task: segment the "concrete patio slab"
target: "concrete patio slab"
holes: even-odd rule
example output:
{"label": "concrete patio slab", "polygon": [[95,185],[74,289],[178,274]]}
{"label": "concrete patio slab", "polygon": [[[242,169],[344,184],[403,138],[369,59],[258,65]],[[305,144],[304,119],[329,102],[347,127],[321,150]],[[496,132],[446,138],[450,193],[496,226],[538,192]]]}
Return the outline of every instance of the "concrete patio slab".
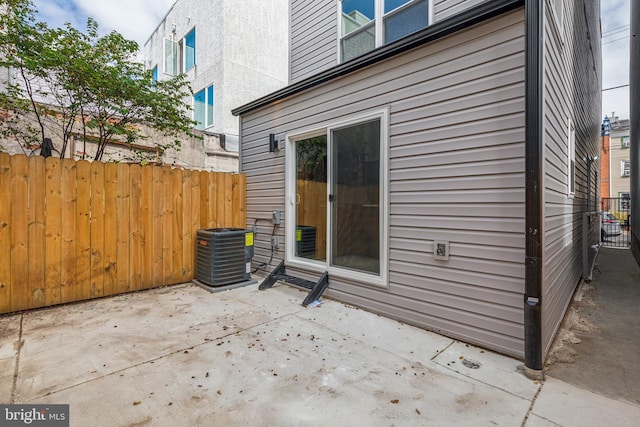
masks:
{"label": "concrete patio slab", "polygon": [[540,384],[525,377],[518,369],[523,366],[523,362],[486,350],[464,343],[456,342],[438,355],[434,360],[438,364],[461,374],[528,400],[533,400],[539,389]]}
{"label": "concrete patio slab", "polygon": [[[20,368],[16,392],[18,396],[42,396],[59,388],[79,383],[210,341],[257,324],[263,323],[286,313],[303,310],[293,299],[274,298],[274,295],[262,294],[257,299],[246,290],[238,290],[231,301],[224,293],[214,295],[188,285],[161,289],[139,294],[130,294],[25,313],[23,323],[23,347],[21,351]],[[73,362],[74,370],[58,368]]]}
{"label": "concrete patio slab", "polygon": [[[540,394],[536,400],[532,409],[532,414],[554,425],[567,426],[609,426],[626,427],[637,426],[640,421],[640,406],[602,396],[553,378],[547,378]],[[537,419],[527,423],[525,427],[547,425],[538,423]]]}
{"label": "concrete patio slab", "polygon": [[[300,305],[306,294],[282,283],[263,293],[253,286],[212,294],[191,283],[114,297],[0,317],[0,402],[9,402],[12,394],[16,403],[70,404],[71,426],[192,425],[320,426],[463,425],[548,426],[601,425],[606,418],[613,425],[632,425],[628,421],[640,419],[640,406],[608,399],[550,378],[542,385],[525,377],[517,369],[522,362],[331,300],[326,300],[317,308],[305,308]],[[12,380],[17,366],[17,382]]]}
{"label": "concrete patio slab", "polygon": [[[530,401],[444,368],[424,356],[401,347],[395,351],[393,342],[408,342],[409,338],[417,338],[416,329],[328,300],[320,307],[267,320],[260,319],[253,326],[168,355],[62,388],[48,395],[26,400],[35,403],[72,402],[71,417],[75,425],[98,425],[107,419],[111,425],[138,425],[149,423],[162,425],[255,425],[299,426],[304,425],[392,425],[448,424],[465,425],[519,425],[530,408]],[[293,291],[285,286],[263,293],[287,300]],[[379,322],[383,333],[374,339],[368,336]],[[333,327],[347,319],[349,334]],[[394,328],[394,334],[384,335],[384,328]]]}
{"label": "concrete patio slab", "polygon": [[0,317],[0,402],[11,402],[12,391],[16,360],[16,356],[19,344],[20,324],[21,316],[17,315]]}

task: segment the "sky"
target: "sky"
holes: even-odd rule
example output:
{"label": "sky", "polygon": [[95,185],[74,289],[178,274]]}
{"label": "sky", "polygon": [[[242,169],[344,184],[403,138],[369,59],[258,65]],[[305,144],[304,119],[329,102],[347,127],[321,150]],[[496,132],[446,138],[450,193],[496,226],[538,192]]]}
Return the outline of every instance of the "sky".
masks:
{"label": "sky", "polygon": [[[98,22],[102,34],[115,29],[128,39],[135,40],[142,47],[176,0],[32,0],[39,13],[39,18],[53,27],[63,26],[65,22],[70,22],[75,28],[86,29],[86,19],[90,16]],[[603,95],[602,116],[610,116],[614,112],[621,119],[629,119],[629,36],[630,32],[629,27],[630,0],[601,0],[601,10],[603,66]]]}
{"label": "sky", "polygon": [[70,22],[75,28],[86,30],[87,17],[91,17],[98,22],[101,34],[107,34],[114,29],[128,39],[137,41],[141,48],[172,6],[176,0],[32,0],[40,20],[48,23],[49,27],[62,27],[66,22]]}
{"label": "sky", "polygon": [[[613,112],[621,119],[629,119],[629,74],[630,22],[630,0],[601,0],[602,47],[603,61],[603,91],[602,96],[603,102],[602,112],[603,116],[611,116]],[[609,90],[611,88],[619,88]]]}

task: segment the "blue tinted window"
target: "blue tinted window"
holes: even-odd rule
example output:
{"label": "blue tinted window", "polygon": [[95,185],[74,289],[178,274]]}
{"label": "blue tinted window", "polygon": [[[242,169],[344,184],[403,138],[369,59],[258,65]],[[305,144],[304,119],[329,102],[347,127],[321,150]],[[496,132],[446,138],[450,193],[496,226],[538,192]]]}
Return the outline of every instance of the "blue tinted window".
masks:
{"label": "blue tinted window", "polygon": [[418,0],[405,8],[386,17],[384,21],[385,33],[385,44],[399,39],[407,35],[422,29],[428,26],[428,0]]}
{"label": "blue tinted window", "polygon": [[375,0],[342,0],[342,13],[349,15],[356,11],[360,14],[365,16],[371,20],[375,19]]}
{"label": "blue tinted window", "polygon": [[196,32],[195,28],[185,36],[184,41],[184,50],[185,48],[184,57],[185,65],[184,69],[186,71],[192,68],[196,63]]}
{"label": "blue tinted window", "polygon": [[385,0],[384,11],[384,13],[387,13],[411,1],[412,0]]}
{"label": "blue tinted window", "polygon": [[214,89],[213,85],[212,85],[207,88],[207,126],[209,126],[213,125],[214,121],[214,114],[213,110],[214,102]]}
{"label": "blue tinted window", "polygon": [[157,65],[153,68],[152,73],[152,78],[153,82],[157,82],[158,80],[158,69]]}
{"label": "blue tinted window", "polygon": [[214,86],[211,85],[206,88],[201,90],[194,95],[193,100],[193,118],[197,123],[195,126],[196,129],[202,130],[214,124]]}

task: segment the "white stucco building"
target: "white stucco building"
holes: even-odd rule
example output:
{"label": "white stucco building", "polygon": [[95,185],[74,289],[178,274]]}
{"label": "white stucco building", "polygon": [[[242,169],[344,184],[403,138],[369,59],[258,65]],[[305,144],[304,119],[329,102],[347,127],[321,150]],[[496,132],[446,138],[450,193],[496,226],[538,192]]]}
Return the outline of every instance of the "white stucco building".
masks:
{"label": "white stucco building", "polygon": [[186,73],[195,95],[186,101],[193,107],[193,118],[199,122],[197,128],[205,131],[224,135],[225,148],[231,151],[237,151],[239,124],[238,118],[232,115],[231,110],[258,97],[268,94],[286,85],[288,81],[288,58],[289,44],[288,21],[288,0],[177,0],[145,44],[143,50],[145,66],[153,71],[158,80],[166,80],[179,73]]}

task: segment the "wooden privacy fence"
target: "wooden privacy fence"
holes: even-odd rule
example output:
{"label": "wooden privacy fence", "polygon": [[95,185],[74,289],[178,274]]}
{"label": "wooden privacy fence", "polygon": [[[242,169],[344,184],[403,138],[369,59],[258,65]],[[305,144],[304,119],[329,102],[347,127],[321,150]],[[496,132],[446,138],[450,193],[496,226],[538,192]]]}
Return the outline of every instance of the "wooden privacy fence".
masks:
{"label": "wooden privacy fence", "polygon": [[244,228],[246,224],[245,175],[173,169],[166,167],[80,161],[68,159],[16,156],[0,153],[0,313],[5,313],[88,299],[189,281],[193,279],[196,230],[204,228],[233,227]]}

